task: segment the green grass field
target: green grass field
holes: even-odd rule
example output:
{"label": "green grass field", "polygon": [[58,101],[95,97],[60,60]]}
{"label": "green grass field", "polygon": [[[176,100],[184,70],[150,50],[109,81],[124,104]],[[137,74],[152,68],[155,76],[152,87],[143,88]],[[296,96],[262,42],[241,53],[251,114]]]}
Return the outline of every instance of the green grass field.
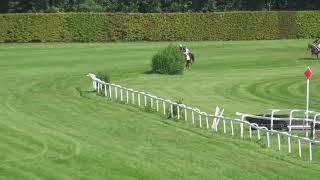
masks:
{"label": "green grass field", "polygon": [[285,148],[279,153],[274,145],[270,150],[260,143],[209,131],[195,127],[188,123],[165,119],[158,114],[144,111],[132,106],[106,100],[92,92],[91,81],[85,75],[90,72],[107,71],[114,83],[150,93],[164,98],[175,99],[183,98],[184,103],[212,113],[216,105],[223,107],[227,116],[236,117],[235,112],[260,113],[269,108],[305,108],[306,81],[303,72],[309,64],[314,73],[311,83],[311,109],[319,112],[320,65],[318,60],[312,59],[306,49],[307,40],[284,40],[278,41],[196,42],[186,43],[196,55],[196,62],[191,70],[186,71],[184,75],[171,76],[145,73],[150,69],[150,59],[155,52],[169,44],[168,42],[111,43],[29,44],[0,44],[0,179],[64,179],[68,180],[107,179],[246,179],[318,179],[320,174],[320,147],[314,147],[314,162],[307,161],[308,152],[303,148],[303,159],[298,159],[296,150],[290,156]]}

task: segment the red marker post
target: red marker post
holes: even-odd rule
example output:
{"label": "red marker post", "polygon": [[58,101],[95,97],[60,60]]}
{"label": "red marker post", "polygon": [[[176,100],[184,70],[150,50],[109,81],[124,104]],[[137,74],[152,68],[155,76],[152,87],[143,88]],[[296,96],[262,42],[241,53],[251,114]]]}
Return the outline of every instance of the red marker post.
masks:
{"label": "red marker post", "polygon": [[304,73],[304,74],[307,79],[307,89],[306,102],[307,106],[306,104],[306,116],[307,122],[308,124],[309,116],[308,118],[309,110],[309,84],[311,83],[309,83],[312,76],[312,71],[310,67],[308,66]]}

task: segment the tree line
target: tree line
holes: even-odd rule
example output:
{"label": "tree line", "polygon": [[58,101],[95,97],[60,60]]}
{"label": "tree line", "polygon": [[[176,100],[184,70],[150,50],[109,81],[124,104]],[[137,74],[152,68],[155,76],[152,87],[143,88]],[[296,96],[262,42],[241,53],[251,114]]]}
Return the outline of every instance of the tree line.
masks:
{"label": "tree line", "polygon": [[0,0],[0,13],[17,13],[40,12],[137,12],[146,13],[169,12],[204,12],[227,11],[247,11],[280,10],[315,10],[320,9],[320,0]]}

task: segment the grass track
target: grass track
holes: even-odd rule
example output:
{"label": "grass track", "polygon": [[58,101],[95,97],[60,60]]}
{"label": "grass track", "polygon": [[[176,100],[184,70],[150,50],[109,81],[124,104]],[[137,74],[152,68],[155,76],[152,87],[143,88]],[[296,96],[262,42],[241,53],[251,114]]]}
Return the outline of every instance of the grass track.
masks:
{"label": "grass track", "polygon": [[173,99],[183,98],[183,102],[209,112],[217,105],[223,106],[227,115],[234,117],[236,111],[252,113],[259,113],[269,108],[304,108],[305,100],[305,79],[302,72],[310,64],[315,74],[311,82],[311,109],[319,111],[319,95],[317,91],[320,85],[318,76],[320,69],[318,61],[309,59],[310,55],[304,50],[308,40],[288,40],[282,41],[195,42],[187,43],[197,57],[196,64],[182,76],[169,76],[144,74],[149,70],[150,57],[159,49],[169,43],[139,43],[77,44],[0,44],[0,68],[1,72],[0,107],[0,179],[236,179],[318,179],[320,167],[320,149],[315,149],[315,161],[311,163],[288,155],[284,150],[280,154],[274,149],[267,149],[258,144],[246,141],[240,142],[230,137],[195,128],[188,124],[166,120],[153,113],[147,113],[133,107],[107,101],[91,92],[89,79],[85,77],[85,73],[103,70],[110,72],[113,82],[139,90],[145,91],[161,97]]}

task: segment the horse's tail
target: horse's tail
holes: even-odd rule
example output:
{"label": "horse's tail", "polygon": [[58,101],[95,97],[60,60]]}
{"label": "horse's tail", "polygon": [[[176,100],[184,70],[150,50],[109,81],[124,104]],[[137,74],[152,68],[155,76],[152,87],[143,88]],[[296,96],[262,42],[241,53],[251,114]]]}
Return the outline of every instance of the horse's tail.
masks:
{"label": "horse's tail", "polygon": [[310,44],[308,44],[307,49],[307,51],[311,49],[312,47],[312,45]]}
{"label": "horse's tail", "polygon": [[195,57],[193,53],[189,53],[190,58],[194,63],[195,61]]}

